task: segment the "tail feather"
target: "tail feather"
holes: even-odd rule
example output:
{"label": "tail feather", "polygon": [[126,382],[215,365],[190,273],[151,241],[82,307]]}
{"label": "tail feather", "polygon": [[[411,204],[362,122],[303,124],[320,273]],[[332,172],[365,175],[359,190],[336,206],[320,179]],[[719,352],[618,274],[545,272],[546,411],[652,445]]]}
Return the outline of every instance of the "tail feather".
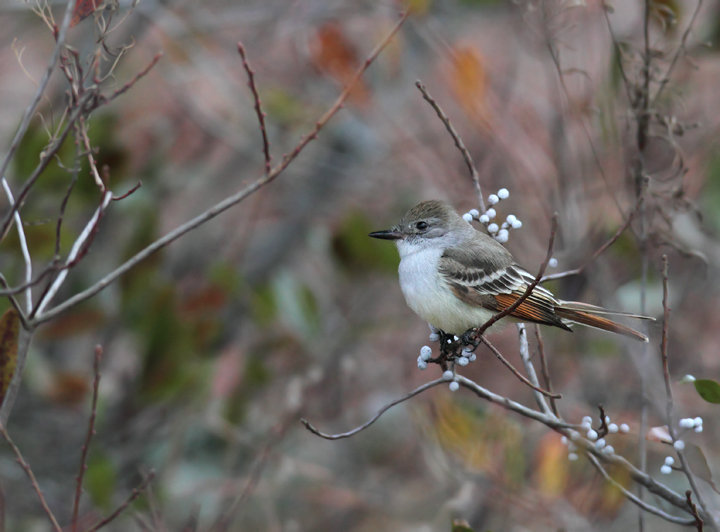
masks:
{"label": "tail feather", "polygon": [[[591,309],[578,310],[577,308],[567,308],[571,306],[576,306],[575,302],[567,304],[563,301],[563,306],[559,306],[554,309],[557,316],[564,319],[587,326],[615,333],[648,343],[648,337],[643,334],[638,332],[631,328],[612,321],[595,314],[604,313],[615,314],[612,312],[596,307],[597,310]],[[639,318],[652,319],[639,316]]]}
{"label": "tail feather", "polygon": [[601,307],[581,302],[559,301],[563,309],[580,311],[594,315],[596,314],[621,316],[629,318],[652,321],[656,321],[655,318],[621,311],[611,310]]}

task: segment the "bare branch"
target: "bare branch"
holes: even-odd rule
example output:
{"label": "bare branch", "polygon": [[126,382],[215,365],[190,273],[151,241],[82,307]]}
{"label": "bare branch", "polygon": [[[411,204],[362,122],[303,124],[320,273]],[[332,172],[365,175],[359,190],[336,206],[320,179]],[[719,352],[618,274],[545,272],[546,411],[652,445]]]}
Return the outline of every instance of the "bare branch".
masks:
{"label": "bare branch", "polygon": [[639,196],[633,209],[628,215],[627,219],[610,239],[606,242],[581,266],[575,269],[544,276],[541,281],[542,282],[559,279],[570,276],[580,274],[589,265],[593,262],[613,244],[618,240],[625,230],[629,227],[640,208],[644,200],[643,195]]}
{"label": "bare branch", "polygon": [[543,396],[547,394],[548,398],[555,399],[556,397],[551,395],[553,392],[545,392],[545,394],[539,391],[540,388],[538,379],[533,365],[531,359],[529,351],[529,346],[526,328],[524,323],[518,323],[517,325],[519,338],[519,351],[521,359],[526,369],[528,375],[528,379],[537,390],[535,390],[535,395],[538,406],[542,411],[548,414],[552,413]]}
{"label": "bare branch", "polygon": [[562,397],[562,394],[553,394],[539,387],[534,384],[520,373],[508,360],[504,358],[502,354],[484,337],[481,337],[481,341],[486,344],[495,355],[518,379],[536,392],[537,392],[548,397],[552,397],[558,399]]}
{"label": "bare branch", "polygon": [[272,168],[269,174],[264,175],[249,185],[154,242],[139,252],[130,259],[89,288],[77,294],[50,310],[42,314],[38,312],[32,322],[36,325],[49,320],[61,313],[95,295],[137,264],[158,250],[166,246],[183,235],[210,220],[241,201],[278,177],[311,141],[316,138],[318,133],[325,125],[342,107],[352,89],[365,71],[398,31],[409,15],[409,11],[402,15],[399,21],[380,43],[375,48],[357,71],[344,90],[334,103],[318,121],[308,134],[303,137],[292,151],[283,157],[282,161]]}
{"label": "bare branch", "polygon": [[[549,372],[542,338],[539,325],[535,324],[535,331],[541,363],[542,373],[545,383],[545,387],[550,393],[554,393],[552,384]],[[561,419],[559,413],[554,397],[549,398],[551,405],[552,411],[555,416]]]}
{"label": "bare branch", "polygon": [[93,392],[91,410],[85,442],[82,449],[79,472],[76,481],[76,491],[71,522],[72,532],[77,532],[79,508],[82,492],[82,487],[84,474],[87,469],[87,456],[90,445],[95,432],[94,428],[97,411],[97,406],[100,377],[100,361],[103,353],[103,349],[101,345],[96,345],[94,353],[94,375]]}
{"label": "bare branch", "polygon": [[4,424],[0,422],[0,432],[11,447],[16,457],[19,464],[29,479],[38,496],[40,503],[52,526],[55,532],[63,532],[55,517],[47,504],[37,481],[29,464],[24,459],[19,449],[10,437]]}
{"label": "bare branch", "polygon": [[348,432],[336,434],[328,434],[321,432],[306,420],[302,417],[301,421],[308,430],[319,437],[330,440],[336,440],[350,437],[367,428],[380,418],[385,412],[394,406],[403,402],[431,388],[444,383],[449,383],[444,378],[440,378],[423,385],[417,388],[405,396],[384,406],[368,421],[362,425]]}
{"label": "bare branch", "polygon": [[66,32],[70,24],[76,1],[77,0],[68,0],[62,24],[57,35],[56,44],[53,53],[33,99],[30,105],[25,111],[23,118],[9,149],[0,167],[0,178],[4,179],[7,168],[29,126],[31,120],[47,87],[50,77],[56,66],[65,43]]}
{"label": "bare branch", "polygon": [[596,469],[605,479],[619,490],[629,500],[645,511],[671,522],[685,526],[691,526],[695,525],[695,519],[690,519],[673,516],[643,501],[626,489],[609,475],[598,461],[596,457],[589,453],[585,453],[587,458]]}
{"label": "bare branch", "polygon": [[476,191],[481,213],[484,214],[486,210],[480,183],[480,177],[470,154],[459,135],[452,125],[448,117],[434,99],[428,92],[426,88],[422,82],[418,80],[416,83],[417,88],[420,90],[425,100],[431,105],[453,139],[457,148],[459,149],[469,169]]}
{"label": "bare branch", "polygon": [[257,115],[263,142],[263,151],[265,158],[265,173],[269,174],[271,167],[271,158],[270,149],[265,120],[266,114],[262,111],[260,98],[257,89],[254,76],[254,72],[246,58],[245,48],[240,41],[237,45],[239,53],[242,59],[243,66],[248,76],[248,85],[253,95],[254,101],[254,108]]}
{"label": "bare branch", "polygon": [[681,39],[681,42],[677,50],[665,75],[660,83],[660,85],[653,99],[653,106],[658,100],[669,81],[675,67],[680,57],[685,54],[687,40],[694,26],[697,17],[701,9],[704,0],[698,0],[697,6],[685,31]]}
{"label": "bare branch", "polygon": [[688,504],[692,510],[694,518],[694,524],[698,532],[703,532],[703,528],[704,522],[702,518],[698,514],[697,510],[697,506],[693,503],[692,498],[692,491],[687,489],[685,493],[686,495],[686,499]]}
{"label": "bare branch", "polygon": [[86,532],[96,532],[117,518],[122,512],[126,510],[129,505],[142,494],[149,484],[153,479],[155,475],[154,470],[151,470],[147,477],[144,480],[137,488],[133,489],[131,494],[125,502],[121,505],[109,516],[87,530]]}

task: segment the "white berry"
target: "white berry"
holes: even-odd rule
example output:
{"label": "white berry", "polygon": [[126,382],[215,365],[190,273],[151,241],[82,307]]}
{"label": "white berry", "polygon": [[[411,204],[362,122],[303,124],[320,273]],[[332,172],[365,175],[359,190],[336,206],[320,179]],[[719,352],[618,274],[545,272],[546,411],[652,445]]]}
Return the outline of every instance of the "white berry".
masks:
{"label": "white berry", "polygon": [[497,204],[499,201],[500,200],[498,196],[494,194],[491,194],[488,198],[488,202],[492,205]]}
{"label": "white berry", "polygon": [[509,196],[509,191],[505,188],[503,188],[498,191],[497,196],[501,199],[507,199]]}
{"label": "white berry", "polygon": [[667,465],[663,465],[660,469],[661,473],[666,475],[671,473],[672,472],[672,468],[671,467]]}
{"label": "white berry", "polygon": [[459,388],[459,383],[455,381],[454,381],[450,383],[449,388],[450,390],[454,392],[458,390]]}
{"label": "white berry", "polygon": [[453,380],[454,376],[453,372],[450,370],[448,370],[443,373],[443,379],[447,381],[449,381]]}
{"label": "white berry", "polygon": [[684,441],[680,440],[676,440],[673,445],[673,448],[677,451],[681,451],[685,448],[685,444]]}

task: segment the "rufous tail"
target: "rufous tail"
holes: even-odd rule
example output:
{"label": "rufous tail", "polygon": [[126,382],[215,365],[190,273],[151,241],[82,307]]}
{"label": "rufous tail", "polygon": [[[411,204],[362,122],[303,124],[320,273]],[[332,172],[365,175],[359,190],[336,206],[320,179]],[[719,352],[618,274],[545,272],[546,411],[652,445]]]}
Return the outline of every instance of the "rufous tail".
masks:
{"label": "rufous tail", "polygon": [[[562,302],[562,306],[556,306],[554,310],[556,315],[561,318],[572,322],[599,329],[615,333],[644,342],[648,342],[648,337],[641,333],[631,328],[615,322],[597,314],[610,314],[627,315],[623,313],[616,313],[599,307],[571,302]],[[653,318],[642,316],[632,315],[631,317],[635,318],[653,320]],[[571,308],[577,306],[583,309]]]}

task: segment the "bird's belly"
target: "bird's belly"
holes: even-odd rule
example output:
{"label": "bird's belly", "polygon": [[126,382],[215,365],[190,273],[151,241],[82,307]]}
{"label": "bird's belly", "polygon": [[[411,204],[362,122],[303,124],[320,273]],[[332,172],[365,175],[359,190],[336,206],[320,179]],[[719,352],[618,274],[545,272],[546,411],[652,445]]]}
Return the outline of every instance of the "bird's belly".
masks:
{"label": "bird's belly", "polygon": [[427,253],[418,253],[403,258],[400,264],[399,271],[401,288],[409,307],[420,316],[435,327],[452,334],[459,335],[471,328],[481,325],[495,313],[481,307],[471,306],[456,297],[436,267],[441,255],[429,257]]}

